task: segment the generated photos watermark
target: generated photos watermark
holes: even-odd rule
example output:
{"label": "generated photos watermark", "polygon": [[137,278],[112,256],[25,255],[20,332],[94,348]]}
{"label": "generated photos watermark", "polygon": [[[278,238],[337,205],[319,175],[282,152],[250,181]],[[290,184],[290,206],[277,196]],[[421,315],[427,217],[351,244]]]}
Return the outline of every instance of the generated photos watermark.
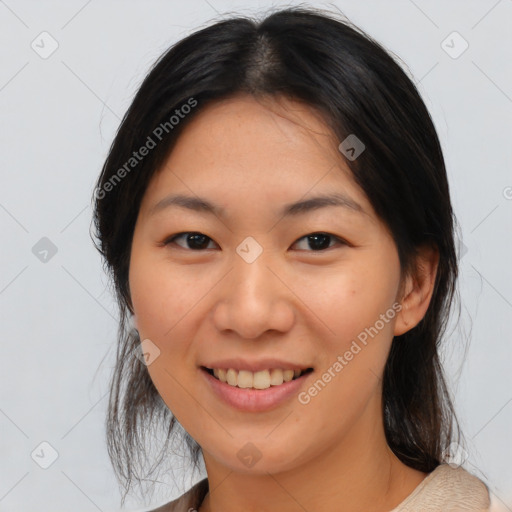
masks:
{"label": "generated photos watermark", "polygon": [[199,102],[191,96],[180,108],[175,109],[174,114],[170,116],[168,120],[159,124],[147,138],[145,142],[137,151],[133,151],[131,157],[101,186],[95,188],[94,193],[95,199],[102,199],[120,183],[123,178],[139,165],[139,164],[163,139],[168,134],[186,117]]}
{"label": "generated photos watermark", "polygon": [[329,367],[306,391],[299,393],[298,400],[301,404],[306,405],[324,389],[349,363],[368,343],[368,337],[374,338],[402,309],[401,303],[394,303],[386,312],[381,314],[378,320],[371,326],[366,328],[358,334],[357,339],[353,340],[348,350],[345,351],[343,355],[338,355],[336,360]]}

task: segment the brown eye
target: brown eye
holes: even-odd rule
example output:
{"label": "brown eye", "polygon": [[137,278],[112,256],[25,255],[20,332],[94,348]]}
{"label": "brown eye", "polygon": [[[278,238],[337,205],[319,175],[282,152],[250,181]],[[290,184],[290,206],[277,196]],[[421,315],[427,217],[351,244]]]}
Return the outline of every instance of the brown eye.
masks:
{"label": "brown eye", "polygon": [[340,243],[344,245],[347,245],[345,241],[335,236],[328,233],[312,233],[301,238],[293,245],[298,244],[302,240],[306,240],[307,244],[307,247],[300,250],[306,250],[310,249],[314,252],[319,252],[332,247],[329,242],[334,241]]}
{"label": "brown eye", "polygon": [[[207,249],[209,241],[214,242],[209,237],[201,233],[195,232],[185,232],[173,236],[165,241],[164,244],[165,245],[175,244],[184,249],[189,249],[199,251],[203,249]],[[181,244],[176,242],[176,240],[181,240],[185,240],[185,246]]]}

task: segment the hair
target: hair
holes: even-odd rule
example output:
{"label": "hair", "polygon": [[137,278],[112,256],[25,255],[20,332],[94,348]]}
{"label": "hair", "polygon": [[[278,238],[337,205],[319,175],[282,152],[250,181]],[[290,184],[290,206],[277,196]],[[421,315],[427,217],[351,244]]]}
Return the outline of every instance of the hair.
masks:
{"label": "hair", "polygon": [[[300,101],[319,112],[339,142],[354,133],[366,148],[356,160],[344,159],[357,182],[392,235],[396,245],[402,272],[412,272],[418,249],[426,245],[438,248],[439,261],[432,298],[424,318],[413,329],[393,339],[383,376],[382,401],[385,435],[390,448],[406,466],[429,473],[441,463],[456,433],[461,434],[438,353],[446,328],[456,288],[458,264],[454,240],[455,218],[451,204],[444,159],[433,121],[415,86],[389,52],[360,29],[330,13],[303,7],[293,7],[271,12],[262,20],[239,16],[217,21],[180,40],[161,56],[144,79],[118,129],[97,182],[93,200],[97,245],[113,283],[120,313],[116,364],[112,374],[106,423],[108,452],[119,482],[129,491],[133,477],[140,482],[134,459],[146,454],[145,445],[150,428],[160,425],[167,436],[160,455],[168,455],[168,443],[179,424],[160,397],[145,366],[134,355],[141,345],[137,331],[128,326],[133,310],[128,281],[131,244],[139,208],[148,183],[167,158],[185,125],[211,103],[243,92],[257,98],[287,98]],[[192,463],[197,469],[201,452],[200,446],[185,432]],[[144,158],[135,159],[133,151],[152,146]]]}

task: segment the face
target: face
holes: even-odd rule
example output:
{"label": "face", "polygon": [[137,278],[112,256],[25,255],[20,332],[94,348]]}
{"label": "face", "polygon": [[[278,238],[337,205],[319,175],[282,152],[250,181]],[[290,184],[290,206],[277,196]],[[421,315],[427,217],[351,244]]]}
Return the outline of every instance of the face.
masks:
{"label": "face", "polygon": [[[309,107],[285,99],[258,101],[248,96],[237,96],[208,106],[186,127],[165,164],[150,182],[142,202],[135,229],[131,253],[129,282],[137,329],[150,356],[148,370],[156,388],[173,414],[202,448],[205,459],[238,472],[273,473],[308,463],[322,454],[340,451],[347,455],[368,441],[381,421],[381,378],[394,333],[400,278],[400,267],[396,247],[388,230],[376,216],[366,196],[355,183],[329,129]],[[310,370],[279,385],[294,370]],[[336,195],[338,204],[331,200],[311,202],[313,198]],[[216,378],[205,369],[215,369]]]}

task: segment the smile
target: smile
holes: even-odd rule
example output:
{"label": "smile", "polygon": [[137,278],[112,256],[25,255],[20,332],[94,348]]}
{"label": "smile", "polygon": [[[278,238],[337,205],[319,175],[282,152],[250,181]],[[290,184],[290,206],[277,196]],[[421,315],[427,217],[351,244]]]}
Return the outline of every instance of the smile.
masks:
{"label": "smile", "polygon": [[203,367],[203,369],[220,381],[234,387],[245,389],[251,389],[264,390],[274,386],[278,386],[296,379],[307,373],[311,372],[313,368],[301,369],[288,369],[284,370],[279,368],[268,369],[254,372],[246,370],[239,370],[231,368],[227,369],[219,368],[211,368]]}
{"label": "smile", "polygon": [[[288,368],[284,370],[279,368],[261,369],[263,362],[252,364],[256,371],[238,370],[232,368],[210,368],[202,365],[198,368],[208,389],[224,403],[235,409],[245,412],[260,412],[269,411],[282,405],[296,397],[301,390],[307,386],[308,379],[313,375],[314,368],[300,369],[294,369]],[[246,367],[252,365],[245,363]]]}

